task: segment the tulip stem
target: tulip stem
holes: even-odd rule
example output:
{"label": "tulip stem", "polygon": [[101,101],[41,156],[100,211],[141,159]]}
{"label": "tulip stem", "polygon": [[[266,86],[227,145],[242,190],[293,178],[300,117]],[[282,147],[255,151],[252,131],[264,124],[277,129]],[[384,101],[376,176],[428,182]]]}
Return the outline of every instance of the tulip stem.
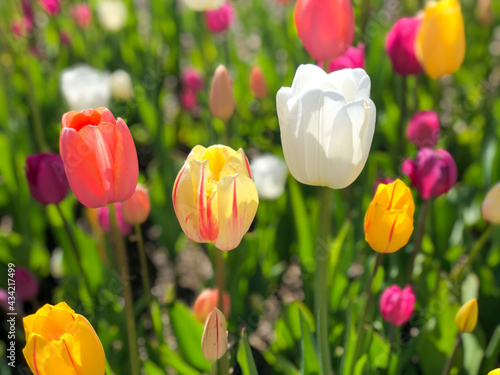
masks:
{"label": "tulip stem", "polygon": [[146,255],[144,247],[144,243],[141,229],[140,224],[136,223],[134,226],[135,233],[137,240],[137,245],[139,254],[140,262],[142,277],[143,288],[147,298],[148,306],[148,310],[151,316],[151,305],[153,300],[151,292],[151,287]]}
{"label": "tulip stem", "polygon": [[389,374],[393,348],[395,343],[396,331],[398,331],[398,327],[392,324],[390,325],[389,334],[389,344],[390,344],[388,357],[386,370],[386,374]]}
{"label": "tulip stem", "polygon": [[406,92],[407,90],[407,78],[402,76],[401,92],[401,96],[400,115],[398,127],[398,143],[396,159],[395,158],[396,163],[396,167],[398,167],[400,158],[404,157],[406,148],[406,140],[404,132],[405,127],[405,123],[407,108]]}
{"label": "tulip stem", "polygon": [[[225,264],[224,255],[222,251],[216,248],[215,249],[215,263],[216,281],[218,292],[218,309],[224,313],[223,300],[223,296],[225,292]],[[223,375],[229,373],[229,365],[227,356],[226,352],[218,361],[218,365],[220,370],[219,373]]]}
{"label": "tulip stem", "polygon": [[369,281],[367,285],[367,290],[366,290],[368,294],[367,299],[361,319],[359,324],[357,333],[356,338],[356,343],[353,360],[353,366],[355,366],[359,356],[364,339],[365,333],[364,325],[370,308],[373,297],[372,288],[373,281],[377,273],[378,269],[382,262],[383,253],[377,253],[376,259],[373,271],[370,277]]}
{"label": "tulip stem", "polygon": [[328,188],[324,187],[319,190],[319,198],[320,206],[317,238],[316,247],[316,270],[314,282],[314,303],[316,323],[317,346],[320,356],[321,373],[327,375],[331,374],[331,362],[328,338],[328,304],[330,299],[329,292],[329,282],[330,250],[328,247],[328,237],[330,230],[330,208],[332,191]]}
{"label": "tulip stem", "polygon": [[454,358],[456,354],[461,343],[461,335],[460,332],[457,336],[454,348],[450,357],[447,362],[442,374],[443,375],[448,375],[451,369]]}
{"label": "tulip stem", "polygon": [[414,246],[413,250],[411,254],[410,260],[407,271],[405,284],[407,285],[411,283],[413,272],[415,260],[417,255],[420,250],[424,232],[425,228],[425,223],[427,215],[430,205],[430,199],[426,199],[422,204],[419,216],[414,242]]}
{"label": "tulip stem", "polygon": [[123,288],[123,295],[125,302],[125,309],[127,330],[129,351],[131,370],[131,375],[139,375],[139,362],[137,341],[135,320],[132,291],[129,279],[129,269],[127,256],[124,242],[119,229],[117,219],[115,204],[108,204],[109,209],[113,240],[114,242],[117,261]]}

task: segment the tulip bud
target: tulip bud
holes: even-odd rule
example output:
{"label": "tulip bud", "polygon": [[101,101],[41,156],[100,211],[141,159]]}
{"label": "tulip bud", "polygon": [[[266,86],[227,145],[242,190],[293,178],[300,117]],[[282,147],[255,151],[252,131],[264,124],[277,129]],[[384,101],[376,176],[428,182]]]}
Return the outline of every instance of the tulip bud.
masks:
{"label": "tulip bud", "polygon": [[33,27],[33,23],[31,18],[25,16],[21,19],[15,20],[12,22],[11,29],[12,33],[16,36],[20,38],[24,38],[28,37],[31,32]]}
{"label": "tulip bud", "polygon": [[407,138],[419,148],[427,147],[432,148],[437,144],[440,130],[439,117],[435,111],[423,111],[415,114],[410,121],[406,131]]}
{"label": "tulip bud", "polygon": [[149,215],[150,211],[150,200],[148,191],[144,185],[138,184],[134,193],[130,198],[122,202],[121,207],[122,214],[125,221],[131,224],[140,224],[146,221]]}
{"label": "tulip bud", "polygon": [[128,11],[127,7],[125,3],[119,0],[103,0],[98,3],[97,8],[97,13],[99,22],[102,27],[106,30],[111,32],[115,32],[123,28],[127,21],[128,15]]}
{"label": "tulip bud", "polygon": [[421,23],[421,19],[417,17],[412,18],[402,18],[398,20],[388,34],[386,40],[386,52],[390,59],[394,71],[401,76],[406,76],[414,74],[418,74],[422,72],[422,68],[416,56],[415,46],[415,42],[418,30]]}
{"label": "tulip bud", "polygon": [[428,148],[424,148],[419,151],[415,160],[407,159],[403,164],[402,169],[403,173],[409,176],[412,184],[417,190],[423,199],[434,198],[446,193],[455,185],[457,178],[457,168],[452,156],[446,151],[442,149],[435,151]]}
{"label": "tulip bud", "polygon": [[80,3],[73,6],[71,11],[71,15],[76,24],[82,29],[86,29],[91,24],[92,20],[92,12],[90,6],[86,3]]}
{"label": "tulip bud", "polygon": [[482,215],[485,220],[493,224],[500,225],[500,183],[497,183],[488,191],[482,204]]}
{"label": "tulip bud", "polygon": [[459,310],[456,315],[455,322],[461,333],[469,333],[473,331],[477,323],[478,315],[478,310],[477,299],[472,299],[463,305]]}
{"label": "tulip bud", "polygon": [[194,110],[197,107],[198,103],[197,97],[195,92],[191,90],[188,89],[183,91],[180,95],[180,100],[182,107],[186,110],[190,112]]}
{"label": "tulip bud", "polygon": [[233,114],[235,106],[233,88],[232,82],[228,72],[225,66],[219,65],[214,74],[212,81],[209,97],[209,107],[213,116],[224,121],[228,120]]}
{"label": "tulip bud", "polygon": [[46,12],[50,15],[53,16],[58,13],[59,13],[60,7],[60,0],[39,0],[40,5],[44,10]]}
{"label": "tulip bud", "polygon": [[268,90],[266,81],[262,71],[258,66],[252,68],[250,75],[250,87],[253,94],[257,99],[261,99],[266,97],[268,93]]}
{"label": "tulip bud", "polygon": [[283,194],[288,173],[288,170],[285,163],[282,159],[271,154],[263,154],[252,159],[250,166],[257,191],[260,199],[265,199],[274,200],[279,198]]}
{"label": "tulip bud", "polygon": [[26,345],[22,352],[33,374],[43,375],[62,374],[68,375],[105,374],[105,354],[101,343],[94,329],[85,317],[74,312],[64,301],[54,306],[46,305],[39,309],[35,314],[27,316],[23,320],[26,339]]}
{"label": "tulip bud", "polygon": [[[200,322],[204,323],[211,312],[218,306],[219,298],[219,291],[216,289],[206,289],[197,297],[193,306],[193,312],[195,316]],[[229,293],[225,292],[223,294],[223,307],[224,315],[229,316],[230,312],[230,297]]]}
{"label": "tulip bud", "polygon": [[384,319],[388,322],[396,326],[400,326],[409,320],[414,310],[415,296],[412,290],[411,286],[407,286],[403,289],[396,285],[392,285],[383,292],[379,301],[379,308]]}
{"label": "tulip bud", "polygon": [[365,234],[365,239],[374,250],[381,253],[393,253],[406,245],[413,231],[413,219],[415,207],[412,195],[410,189],[400,180],[399,179],[389,184],[380,184],[371,203],[366,213],[364,222]]}
{"label": "tulip bud", "polygon": [[500,368],[493,370],[488,373],[488,375],[500,375]]}
{"label": "tulip bud", "polygon": [[212,10],[206,10],[205,16],[207,27],[212,33],[220,33],[227,30],[233,22],[235,17],[235,12],[232,4],[227,0],[220,8]]}
{"label": "tulip bud", "polygon": [[203,76],[196,69],[192,68],[187,68],[182,74],[181,80],[184,88],[191,91],[196,92],[202,89],[204,85],[203,78]]}
{"label": "tulip bud", "polygon": [[214,361],[221,358],[227,350],[227,337],[226,320],[220,309],[214,308],[206,321],[201,343],[202,354],[207,361]]}
{"label": "tulip bud", "polygon": [[36,278],[30,271],[25,268],[21,267],[16,267],[14,275],[14,279],[16,287],[16,292],[21,301],[25,302],[30,301],[38,295],[39,291],[39,286],[38,282]]}
{"label": "tulip bud", "polygon": [[329,63],[328,67],[328,71],[331,72],[349,68],[353,69],[358,68],[364,69],[365,51],[365,47],[361,42],[357,47],[351,46],[348,47],[343,55],[335,59]]}
{"label": "tulip bud", "polygon": [[419,28],[416,40],[416,55],[420,63],[428,76],[435,79],[454,72],[460,68],[465,56],[465,37],[464,24],[460,4],[458,0],[441,0],[437,2],[433,1],[427,3],[421,25]]}
{"label": "tulip bud", "polygon": [[340,56],[345,52],[348,46],[352,44],[354,36],[354,15],[351,0],[297,0],[294,12],[294,20],[298,35],[308,53],[316,60],[322,62],[327,62]]}
{"label": "tulip bud", "polygon": [[[116,210],[117,222],[120,232],[122,236],[127,236],[132,230],[132,226],[123,218],[122,203],[118,201],[115,205]],[[111,233],[111,228],[109,208],[108,206],[104,206],[98,208],[99,223],[102,229],[107,233]]]}
{"label": "tulip bud", "polygon": [[122,70],[117,70],[110,75],[110,84],[112,97],[117,100],[123,102],[128,102],[134,98],[134,91],[131,77],[126,71]]}
{"label": "tulip bud", "polygon": [[27,167],[25,171],[26,176],[31,195],[38,202],[44,205],[51,204],[56,204],[62,201],[67,195],[69,188],[68,181],[64,170],[64,166],[60,155],[49,153],[41,153],[34,155],[28,156],[26,160]]}

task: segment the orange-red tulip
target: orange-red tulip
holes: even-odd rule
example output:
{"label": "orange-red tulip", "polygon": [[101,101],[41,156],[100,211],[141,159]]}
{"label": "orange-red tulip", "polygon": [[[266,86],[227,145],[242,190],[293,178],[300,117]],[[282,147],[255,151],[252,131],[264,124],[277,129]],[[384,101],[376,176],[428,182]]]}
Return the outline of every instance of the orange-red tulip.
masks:
{"label": "orange-red tulip", "polygon": [[60,150],[69,184],[76,197],[83,205],[93,208],[100,207],[112,203],[123,201],[131,197],[135,190],[138,178],[138,162],[135,146],[129,130],[124,121],[120,117],[116,121],[110,110],[103,108],[99,108],[95,110],[88,109],[81,112],[73,111],[64,114],[62,120],[62,130],[60,138]]}
{"label": "orange-red tulip", "polygon": [[256,66],[252,68],[250,75],[250,87],[252,92],[256,98],[261,99],[266,97],[268,93],[268,89],[265,77],[260,67]]}
{"label": "orange-red tulip", "polygon": [[[193,312],[195,316],[200,322],[204,323],[211,312],[214,308],[218,306],[219,298],[219,293],[218,289],[206,289],[197,297],[193,306]],[[229,316],[230,312],[230,305],[231,301],[229,293],[225,292],[224,291],[222,300],[223,306],[224,315]]]}
{"label": "orange-red tulip", "polygon": [[297,0],[295,7],[294,16],[295,25],[298,31],[298,35],[308,53],[316,60],[322,62],[328,62],[342,55],[353,42],[354,34],[354,18],[351,0]]}
{"label": "orange-red tulip", "polygon": [[148,191],[146,187],[142,184],[138,184],[136,189],[133,195],[128,199],[122,202],[122,213],[125,221],[131,224],[140,224],[146,221],[149,215],[151,206],[150,205],[150,199]]}

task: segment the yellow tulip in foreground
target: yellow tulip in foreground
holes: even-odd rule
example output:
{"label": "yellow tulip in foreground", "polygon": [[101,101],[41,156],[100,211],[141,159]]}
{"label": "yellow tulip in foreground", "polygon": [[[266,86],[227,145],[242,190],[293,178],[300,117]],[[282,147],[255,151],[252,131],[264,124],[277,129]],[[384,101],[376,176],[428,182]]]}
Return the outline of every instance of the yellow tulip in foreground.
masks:
{"label": "yellow tulip in foreground", "polygon": [[435,79],[453,73],[459,69],[464,59],[465,53],[465,36],[464,25],[460,5],[458,0],[442,0],[438,2],[430,2],[426,7],[419,31],[418,31],[415,48],[418,59],[428,76]]}
{"label": "yellow tulip in foreground", "polygon": [[469,333],[473,331],[477,323],[478,315],[478,307],[476,299],[472,299],[466,303],[461,307],[457,313],[455,320],[456,325],[462,333]]}
{"label": "yellow tulip in foreground", "polygon": [[365,239],[375,251],[382,253],[393,253],[406,245],[413,231],[413,219],[415,207],[412,195],[410,189],[400,180],[399,179],[389,184],[379,184],[374,197],[365,215]]}
{"label": "yellow tulip in foreground", "polygon": [[500,368],[493,370],[488,373],[488,375],[500,375]]}
{"label": "yellow tulip in foreground", "polygon": [[174,208],[181,227],[187,236],[192,240],[199,242],[213,242],[218,249],[226,251],[236,248],[244,235],[248,230],[256,213],[259,201],[256,188],[252,180],[248,161],[242,149],[236,151],[227,146],[217,145],[207,148],[197,145],[190,153],[176,179],[172,195]]}
{"label": "yellow tulip in foreground", "polygon": [[105,371],[105,355],[100,341],[93,328],[85,317],[75,313],[66,303],[62,302],[54,306],[47,304],[41,308],[37,312],[24,318],[24,327],[27,343],[23,353],[28,364],[33,373],[39,375],[103,375]]}

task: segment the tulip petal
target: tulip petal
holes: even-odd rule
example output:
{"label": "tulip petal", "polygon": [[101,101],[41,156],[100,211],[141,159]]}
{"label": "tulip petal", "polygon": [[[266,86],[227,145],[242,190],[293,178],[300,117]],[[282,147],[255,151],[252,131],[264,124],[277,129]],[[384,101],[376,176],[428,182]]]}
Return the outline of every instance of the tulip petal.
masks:
{"label": "tulip petal", "polygon": [[226,320],[221,311],[214,307],[205,324],[201,345],[203,355],[207,361],[214,361],[222,357],[227,350],[227,335]]}
{"label": "tulip petal", "polygon": [[122,119],[118,118],[116,125],[116,146],[114,152],[114,177],[114,191],[115,199],[118,203],[131,197],[135,191],[137,185],[139,169],[136,148],[132,136],[128,127]]}
{"label": "tulip petal", "polygon": [[311,64],[305,64],[299,66],[294,77],[291,88],[291,92],[296,95],[299,95],[312,88],[318,87],[320,83],[324,80],[327,75],[322,69],[315,65]]}
{"label": "tulip petal", "polygon": [[229,156],[224,165],[221,171],[219,176],[219,180],[229,175],[234,175],[240,173],[245,173],[247,177],[251,178],[250,166],[243,150],[240,148],[238,151]]}
{"label": "tulip petal", "polygon": [[64,340],[52,341],[47,341],[47,339],[41,335],[37,334],[32,334],[29,338],[26,346],[23,350],[23,353],[30,368],[35,375],[51,375],[55,374],[78,375],[72,363],[63,341]]}
{"label": "tulip petal", "polygon": [[76,314],[76,320],[75,320],[77,336],[75,338],[79,344],[79,348],[74,347],[79,350],[79,353],[75,352],[73,357],[77,364],[81,364],[81,368],[79,370],[79,375],[92,375],[99,374],[105,366],[105,354],[100,340],[92,326],[84,316]]}

